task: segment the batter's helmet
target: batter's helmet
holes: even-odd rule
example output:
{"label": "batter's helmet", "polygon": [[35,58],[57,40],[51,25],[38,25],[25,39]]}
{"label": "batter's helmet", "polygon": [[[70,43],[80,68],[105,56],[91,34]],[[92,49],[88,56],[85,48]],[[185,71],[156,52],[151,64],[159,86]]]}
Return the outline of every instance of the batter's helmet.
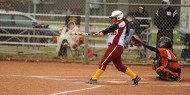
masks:
{"label": "batter's helmet", "polygon": [[117,18],[115,19],[120,20],[124,18],[124,16],[123,12],[119,10],[115,10],[115,12],[114,10],[109,18]]}

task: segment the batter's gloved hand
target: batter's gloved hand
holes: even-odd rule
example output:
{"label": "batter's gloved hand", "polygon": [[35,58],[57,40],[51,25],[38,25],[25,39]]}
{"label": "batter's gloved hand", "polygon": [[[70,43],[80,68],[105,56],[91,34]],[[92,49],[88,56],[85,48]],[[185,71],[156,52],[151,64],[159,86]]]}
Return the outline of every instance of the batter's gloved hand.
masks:
{"label": "batter's gloved hand", "polygon": [[95,33],[95,37],[96,36],[100,37],[98,36],[104,36],[103,32],[99,32]]}
{"label": "batter's gloved hand", "polygon": [[146,43],[145,42],[145,41],[137,36],[138,35],[132,35],[130,42],[131,44],[136,46],[140,46]]}

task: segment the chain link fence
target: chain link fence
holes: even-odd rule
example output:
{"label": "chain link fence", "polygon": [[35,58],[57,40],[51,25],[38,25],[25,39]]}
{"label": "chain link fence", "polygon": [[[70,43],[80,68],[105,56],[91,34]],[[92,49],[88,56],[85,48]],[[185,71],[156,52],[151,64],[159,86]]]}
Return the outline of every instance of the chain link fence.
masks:
{"label": "chain link fence", "polygon": [[[65,43],[60,42],[61,45],[57,45],[60,36],[62,32],[68,24],[68,20],[78,21],[77,25],[80,29],[80,32],[88,32],[92,33],[97,32],[105,28],[110,25],[110,21],[108,17],[112,11],[117,10],[122,10],[126,17],[128,13],[133,12],[140,24],[142,30],[141,32],[143,39],[147,40],[148,44],[156,47],[156,43],[160,36],[170,36],[173,40],[173,48],[176,53],[179,60],[188,59],[188,53],[185,57],[181,57],[181,49],[188,49],[189,45],[187,39],[183,44],[180,40],[185,39],[184,36],[180,36],[177,31],[180,30],[180,22],[185,21],[181,16],[184,11],[188,12],[189,6],[189,0],[168,0],[173,9],[168,9],[173,12],[167,12],[166,16],[168,15],[169,17],[162,17],[161,14],[156,12],[163,7],[161,0],[91,0],[87,3],[83,0],[0,0],[0,53],[4,55],[2,57],[3,59],[11,56],[6,54],[16,54],[18,58],[21,55],[28,55],[32,54],[32,58],[47,58],[43,55],[53,58],[57,57],[59,55],[63,56],[64,54],[69,55],[74,55],[78,54],[83,55],[83,50],[79,52],[79,49],[83,49],[85,45],[83,44],[77,50],[72,48],[64,48],[60,46]],[[106,38],[96,38],[93,36],[88,36],[89,44],[90,49],[97,54],[101,55],[105,48],[106,48],[105,41]],[[130,57],[131,59],[138,58],[146,58],[151,52],[146,49],[142,48],[137,48],[138,51],[132,52],[130,51],[136,50],[136,47],[130,47],[126,49],[124,55],[128,55],[125,58],[134,53],[134,56]],[[85,9],[86,4],[90,5],[89,6],[89,14],[85,15],[86,7]],[[140,9],[144,9],[146,11],[146,15],[139,14]],[[86,25],[85,21],[88,16],[89,18],[89,23]],[[173,15],[178,16],[173,19],[170,19],[175,16]],[[89,27],[89,30],[85,30],[87,29],[85,27]],[[72,51],[66,53],[68,50]],[[69,15],[69,18],[65,17]],[[67,43],[69,41],[64,41]],[[187,16],[184,18],[187,19]]]}

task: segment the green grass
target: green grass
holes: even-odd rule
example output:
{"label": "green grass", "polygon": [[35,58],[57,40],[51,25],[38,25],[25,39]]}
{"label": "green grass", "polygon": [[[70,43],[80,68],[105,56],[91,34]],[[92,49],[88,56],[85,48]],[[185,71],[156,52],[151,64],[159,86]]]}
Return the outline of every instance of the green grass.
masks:
{"label": "green grass", "polygon": [[[69,59],[64,57],[57,57],[55,53],[56,49],[56,47],[30,47],[30,48],[23,46],[19,46],[18,48],[13,46],[8,46],[0,45],[0,49],[5,49],[6,50],[10,52],[13,50],[16,50],[16,53],[10,54],[12,53],[1,53],[0,55],[0,59],[12,58],[16,58],[33,59],[38,59],[40,60],[51,59]],[[135,59],[136,53],[137,52],[128,52],[122,55],[126,56],[122,58],[125,60],[128,60],[134,62],[138,62],[140,61]],[[178,41],[179,38],[180,40],[180,35],[176,33],[174,33],[174,45],[182,45],[182,42]],[[101,58],[103,55],[105,51],[105,49],[101,49],[95,48],[97,49],[93,49],[95,53],[96,53],[100,56],[98,56],[101,60]],[[179,57],[181,56],[181,50],[174,50],[175,54],[176,53],[178,60],[183,61],[183,58]],[[152,41],[152,45],[155,45],[156,43],[156,34],[154,31],[151,36]],[[106,44],[106,40],[97,40],[94,42],[97,44]],[[81,59],[81,58],[77,56],[73,56],[75,57],[69,58],[70,60],[71,59],[76,60]],[[20,54],[17,53],[18,51],[21,52],[19,51],[23,52],[21,51],[30,52],[25,54],[20,53]],[[108,36],[104,36],[99,38],[104,38],[106,39],[107,37]],[[39,51],[39,53],[33,53],[33,51]],[[0,50],[2,51],[4,50]]]}
{"label": "green grass", "polygon": [[[176,33],[174,33],[174,40],[173,38],[174,45],[178,45],[182,46],[183,45],[182,42],[179,41],[180,37],[180,35]],[[125,54],[126,57],[127,55],[128,59],[129,59],[133,61],[137,61],[138,63],[138,60],[134,59],[136,55],[136,53],[132,52],[129,53],[131,54]],[[180,49],[177,49],[173,51],[175,52],[177,57],[179,61],[183,61],[183,58],[181,58],[181,50]],[[152,45],[155,45],[156,43],[156,35],[157,37],[156,33],[152,33],[151,36],[152,41]],[[95,53],[97,53],[102,56],[103,56],[103,55],[105,51],[105,49],[95,49]],[[106,44],[106,41],[95,41],[95,43]],[[108,38],[106,37],[101,37],[104,38]],[[154,52],[153,55],[155,55]],[[126,59],[127,59],[127,58],[123,58]]]}
{"label": "green grass", "polygon": [[[179,41],[180,37],[180,35],[175,33],[174,32],[173,38],[174,36],[173,40],[173,44],[176,45],[182,45],[182,42]],[[157,37],[156,39],[157,34],[156,33],[152,33],[151,37],[152,35],[151,39],[152,37],[152,44],[154,44],[155,46],[156,42]]]}

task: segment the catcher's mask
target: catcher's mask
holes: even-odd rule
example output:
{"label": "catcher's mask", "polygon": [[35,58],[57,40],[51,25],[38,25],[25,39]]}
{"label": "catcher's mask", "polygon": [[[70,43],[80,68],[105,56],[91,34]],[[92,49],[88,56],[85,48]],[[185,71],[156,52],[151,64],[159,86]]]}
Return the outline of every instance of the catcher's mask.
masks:
{"label": "catcher's mask", "polygon": [[162,46],[160,47],[163,48],[172,48],[172,42],[170,38],[165,36],[164,36],[160,38],[159,43],[161,42],[165,42],[166,43]]}

